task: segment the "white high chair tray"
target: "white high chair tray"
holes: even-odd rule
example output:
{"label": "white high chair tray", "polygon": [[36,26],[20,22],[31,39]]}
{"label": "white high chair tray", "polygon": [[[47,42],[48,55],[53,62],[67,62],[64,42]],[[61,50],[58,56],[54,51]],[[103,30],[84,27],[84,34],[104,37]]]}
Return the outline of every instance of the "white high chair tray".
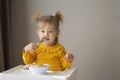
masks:
{"label": "white high chair tray", "polygon": [[59,72],[52,71],[48,71],[44,74],[33,75],[28,71],[30,70],[24,70],[24,65],[20,65],[18,66],[17,66],[11,69],[5,71],[1,73],[0,74],[0,80],[75,80],[76,74],[76,69],[75,68],[71,68],[64,71],[57,71]]}

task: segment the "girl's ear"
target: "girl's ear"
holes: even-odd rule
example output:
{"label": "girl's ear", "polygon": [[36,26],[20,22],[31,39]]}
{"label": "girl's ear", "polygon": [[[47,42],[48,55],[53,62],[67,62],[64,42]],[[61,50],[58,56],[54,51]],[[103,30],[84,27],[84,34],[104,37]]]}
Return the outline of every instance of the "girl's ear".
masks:
{"label": "girl's ear", "polygon": [[60,30],[58,30],[56,34],[56,36],[59,36]]}

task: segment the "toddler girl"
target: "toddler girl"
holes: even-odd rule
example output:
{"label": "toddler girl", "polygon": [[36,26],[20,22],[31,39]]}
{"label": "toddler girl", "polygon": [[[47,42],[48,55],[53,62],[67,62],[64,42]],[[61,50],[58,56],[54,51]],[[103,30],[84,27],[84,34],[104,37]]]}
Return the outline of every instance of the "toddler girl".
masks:
{"label": "toddler girl", "polygon": [[36,20],[38,24],[37,33],[40,40],[40,42],[38,43],[31,43],[24,47],[23,52],[23,60],[25,64],[31,64],[35,62],[35,63],[40,64],[50,64],[49,70],[56,71],[61,71],[67,69],[65,68],[70,68],[71,65],[74,58],[74,56],[70,53],[66,53],[65,48],[58,42],[59,32],[60,32],[59,28],[60,22],[64,21],[63,20],[63,17],[61,13],[58,10],[54,16],[52,15],[40,16],[39,13],[36,13],[34,17]]}

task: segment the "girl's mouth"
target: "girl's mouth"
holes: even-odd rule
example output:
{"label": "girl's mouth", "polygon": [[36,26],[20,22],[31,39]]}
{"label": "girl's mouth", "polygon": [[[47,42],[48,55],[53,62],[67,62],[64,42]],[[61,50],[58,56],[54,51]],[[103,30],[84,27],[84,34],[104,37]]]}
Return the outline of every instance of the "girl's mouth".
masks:
{"label": "girl's mouth", "polygon": [[44,37],[42,40],[44,41],[49,40],[51,39]]}

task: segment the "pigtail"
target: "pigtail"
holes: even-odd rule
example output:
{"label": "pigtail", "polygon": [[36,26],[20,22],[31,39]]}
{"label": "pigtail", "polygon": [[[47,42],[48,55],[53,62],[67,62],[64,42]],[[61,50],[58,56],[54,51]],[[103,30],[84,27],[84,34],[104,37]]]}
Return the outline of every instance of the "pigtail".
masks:
{"label": "pigtail", "polygon": [[62,24],[63,20],[63,16],[61,12],[59,11],[57,11],[55,15],[55,16]]}
{"label": "pigtail", "polygon": [[33,20],[34,18],[38,23],[41,17],[39,13],[40,12],[35,12],[33,16]]}

